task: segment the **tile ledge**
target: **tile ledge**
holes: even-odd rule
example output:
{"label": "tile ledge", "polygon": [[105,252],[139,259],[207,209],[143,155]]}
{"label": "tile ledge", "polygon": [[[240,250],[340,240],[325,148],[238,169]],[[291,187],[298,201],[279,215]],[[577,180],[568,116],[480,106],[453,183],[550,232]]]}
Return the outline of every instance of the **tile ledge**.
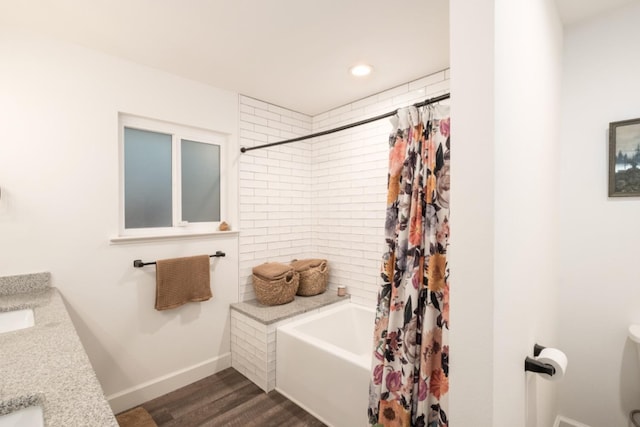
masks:
{"label": "tile ledge", "polygon": [[269,325],[307,312],[338,303],[350,302],[350,295],[340,297],[336,295],[330,295],[326,293],[315,296],[308,297],[296,296],[293,302],[285,304],[273,306],[267,306],[260,304],[256,299],[232,304],[230,308],[265,325]]}

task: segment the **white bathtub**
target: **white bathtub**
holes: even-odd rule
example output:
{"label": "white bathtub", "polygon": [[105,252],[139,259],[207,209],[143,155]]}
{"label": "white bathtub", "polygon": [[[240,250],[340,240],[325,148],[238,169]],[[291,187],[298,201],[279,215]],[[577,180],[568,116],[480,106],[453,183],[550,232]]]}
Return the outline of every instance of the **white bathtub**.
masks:
{"label": "white bathtub", "polygon": [[330,426],[339,427],[367,427],[368,390],[371,365],[373,331],[375,310],[353,304],[344,304],[292,322],[278,328],[276,340],[276,389],[284,395]]}

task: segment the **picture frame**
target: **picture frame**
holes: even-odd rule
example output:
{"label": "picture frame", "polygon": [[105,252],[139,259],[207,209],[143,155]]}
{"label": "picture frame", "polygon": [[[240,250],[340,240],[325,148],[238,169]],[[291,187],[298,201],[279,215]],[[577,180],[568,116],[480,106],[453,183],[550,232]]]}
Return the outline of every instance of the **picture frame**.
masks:
{"label": "picture frame", "polygon": [[609,197],[640,197],[640,118],[614,122],[609,123],[609,184],[608,193]]}

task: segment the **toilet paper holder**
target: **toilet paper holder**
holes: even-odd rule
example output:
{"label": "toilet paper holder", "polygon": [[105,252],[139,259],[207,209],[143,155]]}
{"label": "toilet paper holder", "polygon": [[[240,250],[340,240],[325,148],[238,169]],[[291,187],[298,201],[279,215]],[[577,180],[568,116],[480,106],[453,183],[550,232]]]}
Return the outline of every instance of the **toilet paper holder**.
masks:
{"label": "toilet paper holder", "polygon": [[[556,371],[554,366],[539,361],[530,357],[526,357],[525,362],[525,371],[528,371],[538,373],[542,373],[551,376],[555,375]],[[535,343],[533,352],[535,357],[539,356],[542,351],[546,347],[536,344]]]}

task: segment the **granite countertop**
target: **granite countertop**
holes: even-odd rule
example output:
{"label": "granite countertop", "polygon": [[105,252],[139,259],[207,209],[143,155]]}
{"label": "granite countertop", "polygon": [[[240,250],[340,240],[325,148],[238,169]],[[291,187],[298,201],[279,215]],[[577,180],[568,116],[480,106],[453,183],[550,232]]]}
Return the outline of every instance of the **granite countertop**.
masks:
{"label": "granite countertop", "polygon": [[34,327],[0,334],[0,416],[34,404],[42,406],[45,425],[49,427],[69,427],[76,426],[117,427],[118,424],[108,403],[69,316],[61,296],[57,289],[49,286],[48,273],[39,273],[47,275],[24,280],[24,276],[0,277],[0,312],[26,308],[34,308]]}
{"label": "granite countertop", "polygon": [[264,324],[269,324],[328,305],[340,302],[347,302],[351,299],[349,295],[343,296],[338,296],[333,292],[327,291],[323,293],[315,296],[295,296],[294,301],[285,304],[273,306],[268,306],[261,304],[256,300],[251,300],[232,304],[231,308],[236,310]]}

